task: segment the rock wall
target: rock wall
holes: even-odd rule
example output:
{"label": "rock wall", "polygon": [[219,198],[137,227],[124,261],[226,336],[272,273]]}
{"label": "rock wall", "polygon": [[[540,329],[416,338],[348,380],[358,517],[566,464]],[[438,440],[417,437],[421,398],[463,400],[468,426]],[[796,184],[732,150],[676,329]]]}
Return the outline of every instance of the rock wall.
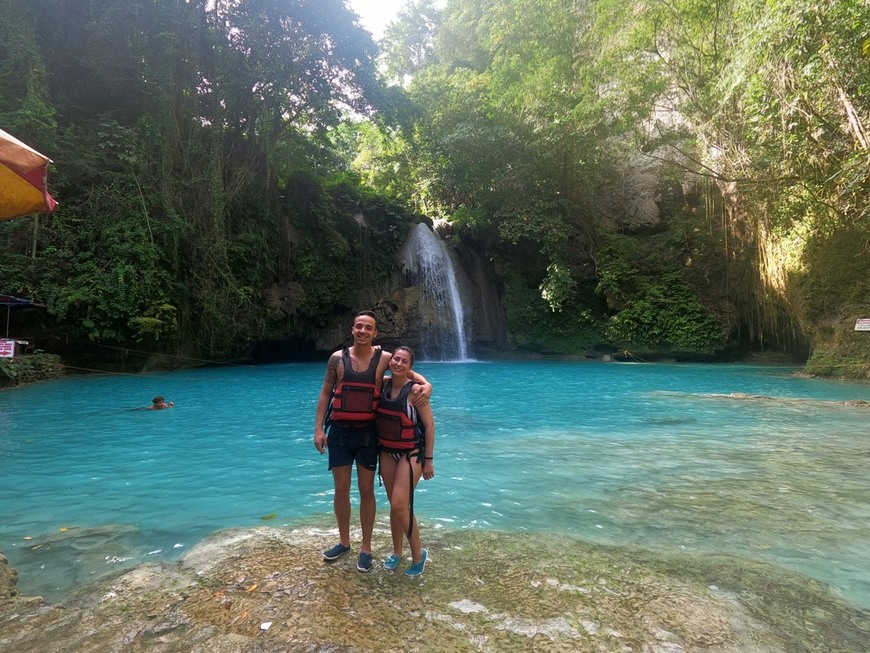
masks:
{"label": "rock wall", "polygon": [[0,388],[8,386],[15,386],[47,380],[61,378],[66,372],[59,356],[52,354],[36,354],[21,355],[11,359],[0,359]]}
{"label": "rock wall", "polygon": [[461,285],[470,310],[471,320],[471,343],[476,351],[487,349],[506,350],[510,346],[507,326],[496,275],[492,265],[485,261],[473,249],[461,246],[455,249],[457,263],[462,273]]}
{"label": "rock wall", "polygon": [[[447,244],[463,306],[465,337],[471,357],[493,350],[505,350],[509,348],[508,332],[496,275],[491,265],[482,259],[474,249],[462,245],[452,246],[448,239]],[[375,309],[384,324],[379,325],[382,339],[392,343],[402,342],[420,350],[425,336],[425,327],[441,320],[442,316],[433,313],[433,309],[424,301],[422,288],[405,272],[400,258],[397,273],[394,277],[389,292],[389,299],[376,302]]]}
{"label": "rock wall", "polygon": [[13,568],[9,566],[8,561],[4,554],[0,551],[0,604],[4,604],[14,597],[18,594],[17,587],[17,573]]}

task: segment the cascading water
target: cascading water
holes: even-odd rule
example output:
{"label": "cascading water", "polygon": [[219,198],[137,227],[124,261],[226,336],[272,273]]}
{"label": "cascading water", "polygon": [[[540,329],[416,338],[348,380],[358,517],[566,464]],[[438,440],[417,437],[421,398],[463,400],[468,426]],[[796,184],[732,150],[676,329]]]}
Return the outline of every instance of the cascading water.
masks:
{"label": "cascading water", "polygon": [[453,262],[447,247],[426,224],[419,223],[410,233],[402,251],[402,258],[406,271],[412,276],[412,282],[421,289],[425,318],[421,330],[422,341],[421,357],[427,360],[460,361],[468,359],[465,331],[465,317]]}

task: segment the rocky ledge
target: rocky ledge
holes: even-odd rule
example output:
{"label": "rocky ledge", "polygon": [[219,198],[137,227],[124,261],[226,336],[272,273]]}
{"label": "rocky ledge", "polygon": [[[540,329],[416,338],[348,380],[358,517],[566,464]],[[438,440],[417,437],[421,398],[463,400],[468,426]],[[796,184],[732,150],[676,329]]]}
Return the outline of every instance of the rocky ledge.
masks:
{"label": "rocky ledge", "polygon": [[324,565],[318,552],[332,544],[334,535],[311,529],[222,530],[190,551],[181,562],[139,566],[79,590],[59,605],[17,595],[15,571],[0,563],[0,650],[19,653],[92,652],[227,653],[425,651],[617,651],[621,653],[863,651],[870,638],[869,613],[835,599],[822,584],[765,566],[722,558],[689,564],[683,559],[669,560],[643,552],[597,547],[581,541],[537,535],[435,530],[428,540],[432,559],[422,577],[414,579],[378,566],[367,575],[356,572],[354,555]]}

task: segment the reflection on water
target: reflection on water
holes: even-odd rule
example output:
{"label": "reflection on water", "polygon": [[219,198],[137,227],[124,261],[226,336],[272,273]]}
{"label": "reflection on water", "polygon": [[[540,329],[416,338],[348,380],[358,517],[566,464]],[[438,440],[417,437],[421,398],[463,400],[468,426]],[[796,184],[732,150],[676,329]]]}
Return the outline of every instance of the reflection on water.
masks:
{"label": "reflection on water", "polygon": [[[419,368],[434,384],[433,408],[437,422],[436,479],[421,483],[414,509],[443,538],[454,531],[483,530],[563,536],[599,545],[633,547],[686,568],[705,565],[714,555],[726,555],[734,570],[775,569],[808,575],[865,610],[870,601],[870,478],[864,466],[870,452],[868,386],[795,378],[785,370],[740,366],[623,365],[572,363],[420,364]],[[279,365],[126,377],[69,379],[0,393],[0,547],[19,571],[21,591],[59,598],[74,584],[128,564],[179,557],[209,533],[222,528],[259,526],[263,515],[276,514],[275,525],[332,516],[331,478],[311,443],[313,414],[323,373],[322,365]],[[124,537],[110,537],[87,554],[60,543],[96,529],[120,530]],[[160,393],[177,404],[172,411],[126,411]],[[385,497],[379,488],[380,520],[386,519]]]}

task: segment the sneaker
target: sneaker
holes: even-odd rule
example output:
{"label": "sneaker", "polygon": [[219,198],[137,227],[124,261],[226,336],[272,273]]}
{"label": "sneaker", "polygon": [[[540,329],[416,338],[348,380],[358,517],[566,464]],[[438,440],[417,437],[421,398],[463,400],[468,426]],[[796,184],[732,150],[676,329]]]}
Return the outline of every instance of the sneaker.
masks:
{"label": "sneaker", "polygon": [[359,554],[357,565],[357,570],[363,573],[367,572],[371,570],[373,565],[373,561],[372,554],[367,552],[363,552]]}
{"label": "sneaker", "polygon": [[329,562],[333,562],[346,553],[350,550],[350,546],[346,546],[339,543],[332,548],[327,551],[323,552],[323,560]]}
{"label": "sneaker", "polygon": [[399,565],[402,559],[402,556],[394,554],[391,554],[384,562],[384,567],[388,570],[395,570]]}
{"label": "sneaker", "polygon": [[422,558],[420,562],[411,565],[405,572],[405,576],[419,576],[423,573],[425,565],[427,561],[428,555],[427,549],[424,548],[422,552]]}

